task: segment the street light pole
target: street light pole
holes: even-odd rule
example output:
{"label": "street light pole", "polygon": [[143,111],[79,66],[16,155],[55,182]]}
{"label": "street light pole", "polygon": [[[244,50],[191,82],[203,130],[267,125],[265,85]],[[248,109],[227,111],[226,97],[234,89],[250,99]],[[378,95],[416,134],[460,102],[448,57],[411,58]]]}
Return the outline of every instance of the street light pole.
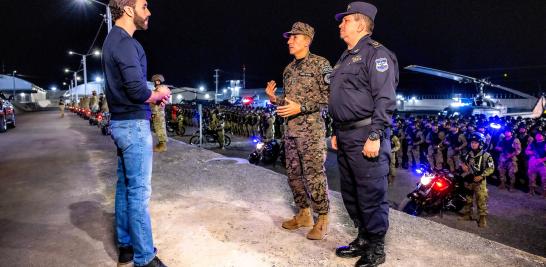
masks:
{"label": "street light pole", "polygon": [[87,55],[82,55],[83,70],[84,82],[84,93],[86,97],[87,95],[87,76],[86,59]]}
{"label": "street light pole", "polygon": [[17,72],[15,69],[12,73],[13,85],[13,93],[12,91],[13,100],[15,100],[15,94],[16,86],[15,75]]}
{"label": "street light pole", "polygon": [[108,31],[109,33],[112,28],[112,16],[110,6],[106,4],[96,0],[85,0],[87,1],[102,5],[103,6],[106,8],[106,12],[105,19],[107,23],[108,27]]}
{"label": "street light pole", "polygon": [[218,87],[219,79],[219,74],[218,74],[220,70],[218,69],[213,70],[215,71],[215,76],[214,74],[215,82],[215,96],[214,101],[215,99],[215,104],[217,104]]}

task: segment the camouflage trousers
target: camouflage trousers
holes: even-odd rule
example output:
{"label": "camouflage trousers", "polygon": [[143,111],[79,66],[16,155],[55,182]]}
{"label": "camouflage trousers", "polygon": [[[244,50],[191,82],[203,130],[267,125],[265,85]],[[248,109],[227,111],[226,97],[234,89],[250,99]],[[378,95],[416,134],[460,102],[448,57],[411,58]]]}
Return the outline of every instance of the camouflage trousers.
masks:
{"label": "camouflage trousers", "polygon": [[465,184],[465,187],[470,190],[470,191],[466,198],[466,203],[462,211],[463,214],[470,214],[472,208],[474,204],[474,198],[476,199],[478,212],[480,216],[488,214],[487,204],[488,198],[488,194],[486,186],[486,180],[484,179],[479,183],[475,183]]}
{"label": "camouflage trousers", "polygon": [[[504,154],[501,154],[499,158],[499,164],[498,168],[499,174],[501,181],[502,182],[508,185],[510,184],[514,184],[516,180],[516,174],[518,170],[517,159],[516,157],[508,157]],[[507,172],[510,179],[510,181],[507,181]]]}
{"label": "camouflage trousers", "polygon": [[414,145],[410,146],[409,145],[407,153],[408,159],[410,165],[413,165],[413,161],[418,167],[420,164],[420,148],[417,144],[417,146],[412,146]]}
{"label": "camouflage trousers", "polygon": [[268,140],[274,139],[274,128],[271,126],[267,128],[265,132],[265,139]]}
{"label": "camouflage trousers", "polygon": [[397,174],[396,161],[397,152],[391,152],[390,164],[389,167],[388,184],[392,184]]}
{"label": "camouflage trousers", "polygon": [[179,131],[182,132],[182,130],[184,127],[184,116],[179,115],[177,119]]}
{"label": "camouflage trousers", "polygon": [[65,105],[59,105],[60,113],[60,117],[63,118],[64,118],[65,109]]}
{"label": "camouflage trousers", "polygon": [[225,135],[225,131],[223,127],[218,129],[217,128],[218,141],[220,148],[223,148],[225,146],[224,143]]}
{"label": "camouflage trousers", "polygon": [[533,157],[529,162],[528,174],[529,180],[529,184],[530,188],[534,188],[533,189],[537,187],[537,183],[536,182],[539,175],[542,180],[542,185],[544,189],[544,192],[546,192],[546,167],[544,163],[545,162],[538,162],[534,163]]}
{"label": "camouflage trousers", "polygon": [[165,114],[164,112],[160,112],[158,113],[154,113],[153,123],[154,129],[154,130],[158,138],[158,141],[162,143],[166,143],[168,139],[167,136],[165,118]]}
{"label": "camouflage trousers", "polygon": [[427,158],[431,167],[433,167],[437,169],[443,169],[443,159],[442,150],[437,148],[438,149],[434,149],[434,145],[429,145],[427,156]]}
{"label": "camouflage trousers", "polygon": [[460,164],[461,162],[460,156],[460,152],[451,147],[449,147],[447,151],[447,163],[451,172],[454,172]]}
{"label": "camouflage trousers", "polygon": [[284,137],[288,182],[292,191],[295,203],[300,209],[312,207],[312,210],[320,214],[325,214],[329,212],[329,206],[328,185],[324,165],[326,158],[326,146],[324,138],[302,138]]}

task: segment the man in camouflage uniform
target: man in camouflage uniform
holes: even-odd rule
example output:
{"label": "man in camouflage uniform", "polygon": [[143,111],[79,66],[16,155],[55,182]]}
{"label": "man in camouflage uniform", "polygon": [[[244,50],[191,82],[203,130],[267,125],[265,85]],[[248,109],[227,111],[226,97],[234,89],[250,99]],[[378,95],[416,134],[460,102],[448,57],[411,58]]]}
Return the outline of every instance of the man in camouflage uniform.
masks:
{"label": "man in camouflage uniform", "polygon": [[477,132],[470,135],[470,151],[463,160],[462,166],[465,187],[470,190],[468,195],[466,204],[462,211],[461,220],[472,220],[471,210],[474,202],[474,194],[476,195],[477,205],[479,216],[478,226],[482,228],[487,227],[486,218],[488,213],[487,206],[488,195],[486,185],[486,178],[492,174],[495,170],[493,158],[489,153],[483,150],[486,140],[483,134]]}
{"label": "man in camouflage uniform", "polygon": [[[519,139],[513,137],[511,130],[508,127],[505,131],[504,136],[505,138],[499,142],[496,148],[497,151],[501,152],[499,159],[499,164],[498,169],[501,182],[498,189],[507,189],[507,185],[509,191],[513,191],[515,185],[516,173],[518,171],[517,158],[521,151],[521,144]],[[506,172],[508,172],[508,176],[510,177],[510,181],[507,181]]]}
{"label": "man in camouflage uniform", "polygon": [[[296,22],[293,26],[291,31],[284,34],[288,41],[289,52],[296,58],[285,68],[283,75],[284,98],[275,97],[276,83],[271,80],[267,85],[266,92],[271,102],[279,106],[277,110],[278,114],[287,119],[287,127],[284,139],[288,181],[293,193],[294,200],[300,211],[291,219],[283,222],[282,227],[289,230],[293,230],[303,227],[313,226],[312,230],[307,234],[307,239],[318,240],[323,239],[327,233],[329,205],[328,188],[324,165],[326,157],[325,126],[321,114],[321,108],[327,104],[329,95],[329,75],[333,69],[325,58],[312,54],[309,50],[314,34],[314,28],[302,22]],[[313,219],[310,207],[319,214],[317,222],[313,225]]]}
{"label": "man in camouflage uniform", "polygon": [[275,116],[269,113],[266,113],[266,118],[267,126],[265,129],[265,136],[266,140],[271,140],[275,138],[275,132],[274,128],[275,124]]}
{"label": "man in camouflage uniform", "polygon": [[536,132],[534,141],[530,142],[526,149],[526,155],[529,156],[528,172],[529,182],[529,195],[531,196],[535,195],[535,192],[537,185],[536,181],[539,175],[542,180],[543,192],[544,199],[546,197],[546,164],[545,166],[546,158],[546,142],[544,141],[544,137],[541,132]]}
{"label": "man in camouflage uniform", "polygon": [[398,151],[401,149],[401,144],[396,132],[391,135],[391,151],[390,166],[388,180],[388,185],[392,185],[396,176],[397,172],[396,167],[396,160]]}
{"label": "man in camouflage uniform", "polygon": [[216,109],[212,112],[210,126],[210,130],[214,131],[217,133],[218,137],[218,141],[220,149],[225,149],[224,146],[224,135],[225,137],[224,128],[224,122],[221,120],[219,111],[220,110]]}
{"label": "man in camouflage uniform", "polygon": [[60,118],[64,118],[65,108],[65,102],[63,97],[62,96],[59,100],[58,107],[59,105],[60,113]]}
{"label": "man in camouflage uniform", "polygon": [[421,144],[425,141],[423,134],[417,121],[415,123],[411,125],[407,132],[408,146],[407,153],[409,162],[413,168],[420,166],[420,148]]}
{"label": "man in camouflage uniform", "polygon": [[95,113],[99,111],[99,106],[98,104],[99,100],[96,91],[92,91],[92,97],[91,95],[89,105],[92,112]]}
{"label": "man in camouflage uniform", "polygon": [[443,169],[443,152],[442,154],[443,149],[442,144],[445,137],[444,131],[439,131],[438,125],[434,124],[430,133],[426,136],[426,142],[429,144],[428,149],[427,158],[431,167],[438,169]]}
{"label": "man in camouflage uniform", "polygon": [[[154,129],[159,141],[157,145],[155,145],[153,151],[156,152],[163,152],[167,151],[167,146],[166,144],[168,139],[167,136],[165,118],[165,112],[164,108],[160,105],[156,105],[155,103],[150,103],[151,111],[152,111],[153,123]],[[163,76],[161,74],[157,74],[152,77],[152,81],[155,86],[155,90],[165,81]]]}
{"label": "man in camouflage uniform", "polygon": [[444,144],[448,146],[447,155],[447,163],[451,172],[455,172],[456,169],[460,163],[461,160],[460,155],[467,146],[467,141],[463,133],[460,132],[456,124],[452,124],[450,129],[451,131],[444,140]]}

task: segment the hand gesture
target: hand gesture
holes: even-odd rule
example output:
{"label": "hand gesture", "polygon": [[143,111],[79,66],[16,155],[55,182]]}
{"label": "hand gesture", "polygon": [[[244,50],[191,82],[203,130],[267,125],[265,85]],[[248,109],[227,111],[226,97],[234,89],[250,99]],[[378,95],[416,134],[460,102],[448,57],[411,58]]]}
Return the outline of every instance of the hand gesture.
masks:
{"label": "hand gesture", "polygon": [[270,101],[270,102],[274,103],[276,102],[276,98],[275,93],[277,89],[276,86],[276,82],[272,80],[268,82],[266,88],[266,94]]}
{"label": "hand gesture", "polygon": [[299,103],[289,100],[291,99],[285,98],[286,104],[286,105],[278,107],[277,109],[277,113],[282,117],[288,117],[296,115],[300,113],[301,111],[301,106]]}

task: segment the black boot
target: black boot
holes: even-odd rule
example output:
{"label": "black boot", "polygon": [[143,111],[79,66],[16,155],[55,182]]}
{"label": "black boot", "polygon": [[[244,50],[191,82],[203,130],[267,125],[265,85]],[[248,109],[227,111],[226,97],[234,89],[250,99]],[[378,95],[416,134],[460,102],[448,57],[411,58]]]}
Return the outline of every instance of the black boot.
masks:
{"label": "black boot", "polygon": [[357,238],[353,241],[347,246],[343,246],[336,248],[336,256],[343,258],[352,258],[364,255],[365,249],[368,243],[369,242],[365,239],[364,234],[360,233],[359,233]]}
{"label": "black boot", "polygon": [[369,240],[369,244],[366,248],[363,256],[356,262],[355,267],[374,267],[380,265],[386,261],[386,255],[384,251],[384,236],[374,240],[374,239]]}
{"label": "black boot", "polygon": [[162,263],[160,259],[156,256],[152,261],[142,267],[167,267],[166,265]]}
{"label": "black boot", "polygon": [[132,265],[133,261],[134,253],[132,245],[127,247],[119,247],[118,266],[125,266]]}

